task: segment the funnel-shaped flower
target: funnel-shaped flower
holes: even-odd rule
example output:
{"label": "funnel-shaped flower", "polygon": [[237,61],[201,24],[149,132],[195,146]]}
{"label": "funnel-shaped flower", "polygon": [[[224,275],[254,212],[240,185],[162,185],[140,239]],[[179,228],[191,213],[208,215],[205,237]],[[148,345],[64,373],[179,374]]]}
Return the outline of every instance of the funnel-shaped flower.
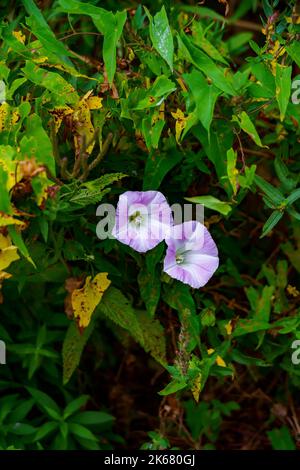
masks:
{"label": "funnel-shaped flower", "polygon": [[162,193],[155,191],[147,191],[143,192],[135,191],[128,191],[120,196],[116,212],[116,221],[111,234],[121,242],[128,245],[138,252],[145,252],[153,248],[168,236],[171,226],[173,222],[171,209]]}
{"label": "funnel-shaped flower", "polygon": [[173,226],[171,230],[170,235],[166,240],[168,246],[166,256],[164,262],[164,271],[174,278],[195,288],[199,288],[205,285],[209,280],[218,267],[219,264],[218,251],[215,243],[205,226],[197,221],[189,221],[181,224]]}

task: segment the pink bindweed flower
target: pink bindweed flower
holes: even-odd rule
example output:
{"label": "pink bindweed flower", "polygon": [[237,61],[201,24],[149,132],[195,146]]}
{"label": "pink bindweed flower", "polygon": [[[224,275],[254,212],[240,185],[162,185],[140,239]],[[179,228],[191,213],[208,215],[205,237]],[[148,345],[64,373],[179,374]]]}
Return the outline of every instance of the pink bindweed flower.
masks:
{"label": "pink bindweed flower", "polygon": [[145,252],[153,248],[168,236],[173,222],[171,209],[162,193],[155,191],[128,191],[120,196],[116,211],[116,218],[114,227],[111,234],[121,242],[131,247],[138,252]]}
{"label": "pink bindweed flower", "polygon": [[217,247],[206,227],[198,221],[189,221],[178,225],[174,225],[171,229],[170,236],[165,239],[168,246],[164,262],[164,271],[172,277],[195,288],[203,287],[209,280],[218,267],[219,264],[218,251]]}

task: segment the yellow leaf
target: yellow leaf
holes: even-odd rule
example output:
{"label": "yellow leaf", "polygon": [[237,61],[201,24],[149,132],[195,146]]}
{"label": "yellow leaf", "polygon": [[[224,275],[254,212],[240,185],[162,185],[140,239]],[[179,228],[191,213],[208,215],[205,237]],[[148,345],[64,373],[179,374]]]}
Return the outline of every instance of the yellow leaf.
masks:
{"label": "yellow leaf", "polygon": [[48,60],[48,57],[46,56],[40,56],[42,57],[38,57],[33,60],[34,63],[38,64],[42,64]]}
{"label": "yellow leaf", "polygon": [[172,116],[176,119],[175,130],[177,144],[179,142],[182,132],[184,129],[186,125],[187,121],[188,118],[184,116],[184,113],[178,108],[176,112],[171,112]]}
{"label": "yellow leaf", "polygon": [[195,379],[193,382],[191,389],[191,391],[195,400],[197,403],[199,402],[199,398],[201,390],[201,383],[202,375],[200,372],[199,374]]}
{"label": "yellow leaf", "polygon": [[0,105],[0,132],[4,131],[6,127],[6,123],[9,112],[9,105],[5,102]]}
{"label": "yellow leaf", "polygon": [[4,271],[0,271],[0,287],[3,281],[4,280],[12,277],[12,275]]}
{"label": "yellow leaf", "polygon": [[73,113],[74,111],[71,107],[67,106],[58,106],[51,110],[49,110],[49,113],[53,116],[54,120],[55,129],[55,133],[57,133],[59,129],[64,118],[69,115]]}
{"label": "yellow leaf", "polygon": [[79,326],[84,328],[88,326],[90,322],[92,314],[97,306],[101,300],[104,292],[110,285],[111,281],[107,279],[108,273],[98,273],[92,281],[91,276],[88,276],[85,282],[85,285],[80,289],[75,289],[72,293],[72,305],[74,312],[74,317],[79,319]]}
{"label": "yellow leaf", "polygon": [[300,293],[295,286],[293,286],[289,284],[286,289],[289,295],[290,295],[294,297],[298,297],[300,294]]}
{"label": "yellow leaf", "polygon": [[92,91],[90,91],[81,99],[73,114],[73,122],[75,134],[74,135],[74,143],[77,156],[80,153],[83,146],[85,150],[85,153],[90,154],[94,147],[95,142],[93,139],[95,132],[91,119],[90,109],[88,105],[88,99],[91,99],[90,95]]}
{"label": "yellow leaf", "polygon": [[12,33],[13,35],[20,43],[25,44],[26,36],[21,33],[23,32],[19,31],[13,31]]}
{"label": "yellow leaf", "polygon": [[232,326],[231,319],[225,326],[225,327],[227,334],[227,335],[231,335],[232,331]]}
{"label": "yellow leaf", "polygon": [[87,99],[88,108],[93,110],[102,108],[102,104],[103,98],[101,98],[96,96],[92,96]]}
{"label": "yellow leaf", "polygon": [[208,355],[210,355],[214,353],[216,351],[212,348],[209,348],[207,351]]}
{"label": "yellow leaf", "polygon": [[6,268],[14,261],[18,259],[19,259],[19,255],[17,253],[17,247],[12,245],[10,238],[8,236],[6,237],[2,234],[0,234],[0,271],[1,271]]}
{"label": "yellow leaf", "polygon": [[221,358],[222,357],[218,355],[216,359],[216,362],[218,366],[223,367],[227,367],[225,361]]}
{"label": "yellow leaf", "polygon": [[13,216],[7,214],[1,211],[0,212],[0,227],[11,225],[22,225],[24,228],[25,224],[23,221],[22,221],[13,217]]}
{"label": "yellow leaf", "polygon": [[10,131],[13,126],[19,122],[20,118],[20,114],[18,108],[14,108],[10,107],[8,103],[5,102],[0,105],[0,132],[5,131],[3,130]]}

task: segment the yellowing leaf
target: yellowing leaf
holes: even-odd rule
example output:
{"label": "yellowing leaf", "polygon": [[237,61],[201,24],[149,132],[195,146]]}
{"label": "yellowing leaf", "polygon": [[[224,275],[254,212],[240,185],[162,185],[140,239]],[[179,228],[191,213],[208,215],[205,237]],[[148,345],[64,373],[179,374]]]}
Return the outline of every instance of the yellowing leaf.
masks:
{"label": "yellowing leaf", "polygon": [[216,359],[216,362],[218,366],[223,367],[227,367],[225,361],[221,358],[222,357],[218,355]]}
{"label": "yellowing leaf", "polygon": [[4,271],[0,271],[0,287],[3,281],[4,280],[12,277],[12,275]]}
{"label": "yellowing leaf", "polygon": [[103,98],[101,98],[96,96],[92,96],[87,99],[88,108],[93,110],[102,108],[102,104]]}
{"label": "yellowing leaf", "polygon": [[175,129],[176,137],[177,144],[179,142],[182,132],[186,126],[188,118],[184,116],[184,113],[178,108],[176,112],[175,113],[171,112],[172,116],[176,119]]}
{"label": "yellowing leaf", "polygon": [[11,237],[6,237],[2,234],[0,234],[0,271],[1,271],[6,268],[14,261],[18,259],[19,259],[19,255],[17,253],[17,247],[12,245],[10,238]]}
{"label": "yellowing leaf", "polygon": [[14,108],[10,107],[8,103],[5,102],[0,105],[0,132],[1,132],[5,130],[10,131],[13,126],[19,122],[20,118],[20,114],[18,108]]}
{"label": "yellowing leaf", "polygon": [[101,300],[104,292],[110,285],[111,281],[107,279],[108,273],[98,273],[92,281],[91,276],[88,276],[85,282],[85,285],[80,289],[75,289],[72,293],[72,305],[74,312],[74,317],[79,319],[79,326],[84,328],[88,326],[90,322],[92,314],[97,306]]}
{"label": "yellowing leaf", "polygon": [[212,348],[209,348],[207,351],[208,355],[210,355],[214,353],[216,351]]}
{"label": "yellowing leaf", "polygon": [[289,284],[286,289],[288,294],[294,297],[298,297],[300,294],[300,293],[296,287]]}
{"label": "yellowing leaf", "polygon": [[21,33],[23,32],[19,31],[13,31],[12,33],[13,35],[20,43],[25,44],[26,36]]}
{"label": "yellowing leaf", "polygon": [[51,184],[51,181],[48,179],[45,171],[43,171],[40,173],[31,180],[31,184],[34,192],[36,196],[37,206],[41,206],[44,201],[48,198],[48,192],[47,190]]}
{"label": "yellowing leaf", "polygon": [[48,57],[46,56],[40,56],[42,57],[38,57],[33,60],[33,62],[35,62],[37,64],[42,64],[48,60]]}
{"label": "yellowing leaf", "polygon": [[195,379],[193,382],[191,389],[191,391],[196,402],[198,403],[201,390],[201,383],[202,375],[200,372],[199,374]]}
{"label": "yellowing leaf", "polygon": [[0,211],[0,227],[11,225],[20,225],[25,226],[24,222],[20,221],[22,220],[17,219],[12,216]]}
{"label": "yellowing leaf", "polygon": [[64,118],[74,112],[72,108],[68,106],[58,106],[48,112],[53,116],[54,119],[55,133],[57,133],[59,129]]}
{"label": "yellowing leaf", "polygon": [[233,327],[232,329],[232,324],[231,319],[225,326],[226,331],[228,335],[231,335],[232,331]]}
{"label": "yellowing leaf", "polygon": [[6,126],[6,122],[8,115],[9,105],[5,102],[0,105],[0,132],[4,131]]}

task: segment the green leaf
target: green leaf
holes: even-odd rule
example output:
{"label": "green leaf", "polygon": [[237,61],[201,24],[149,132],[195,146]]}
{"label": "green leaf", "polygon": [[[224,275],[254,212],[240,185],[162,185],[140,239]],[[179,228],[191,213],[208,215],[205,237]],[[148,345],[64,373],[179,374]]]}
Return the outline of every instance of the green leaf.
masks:
{"label": "green leaf", "polygon": [[126,22],[127,14],[126,9],[113,15],[109,23],[110,24],[105,24],[104,34],[103,51],[103,57],[107,73],[109,83],[111,84],[113,81],[116,69],[116,50],[119,39],[120,39],[125,22]]}
{"label": "green leaf", "polygon": [[61,411],[57,404],[54,401],[50,396],[39,390],[34,389],[30,387],[26,387],[28,391],[32,396],[39,407],[49,415],[52,419],[60,421],[61,419]]}
{"label": "green leaf", "polygon": [[300,197],[300,188],[298,188],[293,191],[292,192],[286,199],[287,204],[290,205],[297,201]]}
{"label": "green leaf", "polygon": [[70,420],[82,425],[87,425],[87,426],[91,425],[102,424],[111,423],[115,418],[111,415],[105,412],[101,411],[83,411],[76,415],[72,416]]}
{"label": "green leaf", "polygon": [[187,383],[184,381],[182,381],[172,380],[164,389],[159,392],[159,395],[164,396],[172,394],[187,387]]}
{"label": "green leaf", "polygon": [[15,226],[11,225],[8,228],[8,230],[9,234],[12,240],[14,245],[18,247],[18,249],[25,258],[36,268],[36,266],[30,255],[28,250],[23,240],[21,232],[17,230]]}
{"label": "green leaf", "polygon": [[204,73],[212,82],[215,86],[224,92],[232,96],[236,96],[236,92],[233,85],[233,77],[231,73],[226,69],[219,66],[215,64],[213,60],[209,57],[192,43],[188,36],[183,33],[180,33],[179,40],[179,44],[182,49],[185,56],[187,60]]}
{"label": "green leaf", "polygon": [[83,395],[71,401],[66,407],[63,413],[63,418],[66,419],[70,416],[72,415],[86,404],[89,398],[89,396],[87,395]]}
{"label": "green leaf", "polygon": [[285,48],[287,52],[294,62],[300,67],[300,44],[298,40],[295,40],[288,45]]}
{"label": "green leaf", "polygon": [[277,206],[282,205],[280,204],[285,203],[285,199],[281,192],[276,188],[266,181],[261,177],[259,175],[255,175],[254,177],[254,181],[256,185],[260,188],[274,205]]}
{"label": "green leaf", "polygon": [[237,192],[237,178],[238,170],[236,169],[237,155],[237,154],[232,148],[227,151],[227,172],[228,178],[232,187],[234,196]]}
{"label": "green leaf", "polygon": [[143,190],[157,190],[162,182],[167,173],[177,165],[181,161],[183,157],[182,152],[178,152],[175,148],[172,152],[160,153],[150,153],[147,159],[144,176],[143,183]]}
{"label": "green leaf", "polygon": [[272,213],[265,223],[262,230],[262,235],[259,237],[262,238],[268,234],[277,224],[280,221],[284,214],[282,211],[276,210],[272,212]]}
{"label": "green leaf", "polygon": [[146,313],[135,311],[125,296],[117,289],[111,286],[105,293],[99,306],[99,310],[111,320],[129,332],[133,337],[147,352],[149,351],[156,360],[162,364],[166,363],[165,353],[166,349],[164,333],[159,321],[152,318]]}
{"label": "green leaf", "polygon": [[297,181],[290,172],[283,160],[280,157],[276,157],[274,163],[275,170],[280,181],[286,190],[286,191],[290,191],[294,189],[297,184]]}
{"label": "green leaf", "polygon": [[33,442],[39,441],[50,434],[56,430],[60,423],[51,421],[41,425],[37,431],[36,435],[34,437]]}
{"label": "green leaf", "polygon": [[148,9],[144,7],[150,23],[150,36],[152,43],[154,47],[161,56],[168,64],[172,72],[173,70],[173,60],[174,48],[173,39],[169,24],[168,19],[164,5],[161,10],[152,19],[152,17]]}
{"label": "green leaf", "polygon": [[161,243],[155,248],[146,254],[145,264],[140,271],[138,276],[138,280],[141,296],[146,306],[148,312],[150,316],[154,316],[158,302],[160,298],[160,290],[161,286],[160,275],[156,267],[157,263],[159,262],[162,255],[165,246]]}
{"label": "green leaf", "polygon": [[251,95],[257,98],[274,99],[275,91],[275,80],[273,75],[265,63],[261,62],[257,63],[253,62],[255,63],[251,63],[251,70],[254,75],[257,79],[256,83],[251,84],[249,88]]}
{"label": "green leaf", "polygon": [[133,337],[139,342],[143,342],[143,334],[140,327],[136,314],[129,301],[122,293],[121,291],[111,286],[104,294],[101,302],[99,305],[99,310],[104,314],[111,320],[116,323],[123,328],[130,332]]}
{"label": "green leaf", "polygon": [[68,425],[70,432],[77,437],[77,436],[80,438],[90,440],[96,442],[98,442],[98,438],[87,428],[81,425],[82,424],[74,423],[70,422]]}
{"label": "green leaf", "polygon": [[226,216],[227,215],[231,212],[232,208],[231,208],[230,204],[227,203],[218,199],[213,196],[207,195],[203,196],[198,196],[190,198],[185,198],[187,201],[195,203],[204,205],[204,207],[206,207],[212,210],[214,210]]}
{"label": "green leaf", "polygon": [[232,334],[232,337],[238,337],[246,334],[253,333],[258,331],[267,330],[270,328],[270,324],[267,322],[261,321],[257,321],[253,319],[239,319],[237,323],[235,328]]}
{"label": "green leaf", "polygon": [[24,159],[36,158],[37,163],[41,163],[47,166],[53,176],[56,176],[55,160],[53,155],[53,151],[51,142],[49,137],[43,127],[41,118],[36,114],[31,114],[26,120],[26,135],[23,136],[20,142],[20,146],[22,155]]}
{"label": "green leaf", "polygon": [[233,122],[238,122],[238,123],[242,130],[248,134],[256,144],[257,145],[261,147],[266,147],[266,146],[262,144],[261,140],[253,123],[248,115],[245,111],[242,111],[239,115],[235,116],[235,114],[232,119]]}
{"label": "green leaf", "polygon": [[273,450],[296,450],[296,446],[292,438],[289,430],[287,426],[282,426],[281,428],[277,428],[267,432],[267,434],[271,442]]}
{"label": "green leaf", "polygon": [[155,360],[163,366],[166,367],[167,363],[166,352],[166,342],[165,333],[164,329],[158,319],[153,318],[146,312],[137,312],[137,317],[139,322],[143,337],[141,344],[145,351],[150,353]]}
{"label": "green leaf", "polygon": [[280,120],[283,121],[285,116],[290,97],[291,91],[291,85],[292,87],[291,80],[292,68],[290,65],[289,67],[276,63],[276,73],[275,77],[276,91],[276,99],[279,107],[280,113]]}
{"label": "green leaf", "polygon": [[159,141],[163,128],[165,125],[165,120],[161,119],[158,120],[154,123],[152,123],[152,116],[148,116],[143,119],[142,124],[142,130],[145,141],[148,149],[150,150],[151,148],[156,149],[158,148]]}
{"label": "green leaf", "polygon": [[[33,0],[21,0],[26,10],[30,17],[26,19],[26,22],[29,27],[34,35],[38,38],[45,48],[50,51],[58,57],[63,61],[66,62],[66,56],[73,56],[75,55],[68,51],[64,44],[57,39],[44,18],[39,8],[38,8]],[[69,61],[67,62],[71,65],[73,64]]]}
{"label": "green leaf", "polygon": [[87,328],[85,328],[81,335],[75,322],[71,323],[67,331],[63,344],[62,352],[63,360],[63,383],[66,384],[70,379],[75,370],[79,364],[85,346],[95,326],[95,317],[93,316],[90,323]]}
{"label": "green leaf", "polygon": [[7,172],[0,162],[0,211],[4,212],[8,214],[12,213],[12,209],[10,199],[9,193],[7,190],[8,173]]}
{"label": "green leaf", "polygon": [[192,26],[193,37],[195,44],[199,47],[209,56],[213,59],[222,63],[227,66],[229,65],[227,61],[222,55],[216,47],[205,37],[205,33],[202,25],[201,22],[193,21],[191,28]]}
{"label": "green leaf", "polygon": [[188,286],[179,282],[175,282],[172,286],[166,285],[165,286],[163,297],[164,301],[172,308],[178,311],[178,312],[182,327],[188,332],[190,338],[187,346],[186,347],[189,352],[193,351],[196,346],[200,344],[200,319],[196,311],[195,302]]}
{"label": "green leaf", "polygon": [[210,131],[210,126],[212,121],[215,104],[220,92],[215,86],[209,84],[201,72],[194,70],[189,74],[184,74],[183,77],[185,81],[190,89],[196,106],[196,115],[209,134]]}
{"label": "green leaf", "polygon": [[195,14],[203,18],[210,18],[217,21],[226,22],[226,18],[221,15],[213,9],[211,9],[206,7],[195,5],[191,6],[189,5],[179,4],[177,8],[178,8],[182,11]]}
{"label": "green leaf", "polygon": [[228,184],[226,160],[226,154],[233,144],[234,136],[231,128],[225,120],[214,120],[213,124],[210,128],[210,137],[202,125],[197,126],[193,131],[193,135],[198,139],[203,147],[206,154],[211,162],[214,164],[219,181],[226,191],[229,197],[231,197],[232,191]]}
{"label": "green leaf", "polygon": [[25,67],[21,69],[27,79],[33,82],[34,84],[45,88],[58,97],[61,103],[66,104],[76,105],[79,101],[79,97],[73,86],[65,80],[62,76],[57,73],[42,69],[30,61],[26,61]]}
{"label": "green leaf", "polygon": [[117,45],[122,33],[127,16],[126,10],[114,14],[102,8],[98,7],[75,0],[59,0],[59,4],[63,11],[72,14],[87,15],[91,17],[98,31],[104,35],[103,48],[103,57],[108,78],[109,83],[112,84],[116,69],[116,51]]}
{"label": "green leaf", "polygon": [[253,33],[247,32],[244,32],[234,35],[227,40],[227,44],[228,48],[230,54],[236,53],[238,49],[239,49],[243,46],[249,43],[253,36]]}

